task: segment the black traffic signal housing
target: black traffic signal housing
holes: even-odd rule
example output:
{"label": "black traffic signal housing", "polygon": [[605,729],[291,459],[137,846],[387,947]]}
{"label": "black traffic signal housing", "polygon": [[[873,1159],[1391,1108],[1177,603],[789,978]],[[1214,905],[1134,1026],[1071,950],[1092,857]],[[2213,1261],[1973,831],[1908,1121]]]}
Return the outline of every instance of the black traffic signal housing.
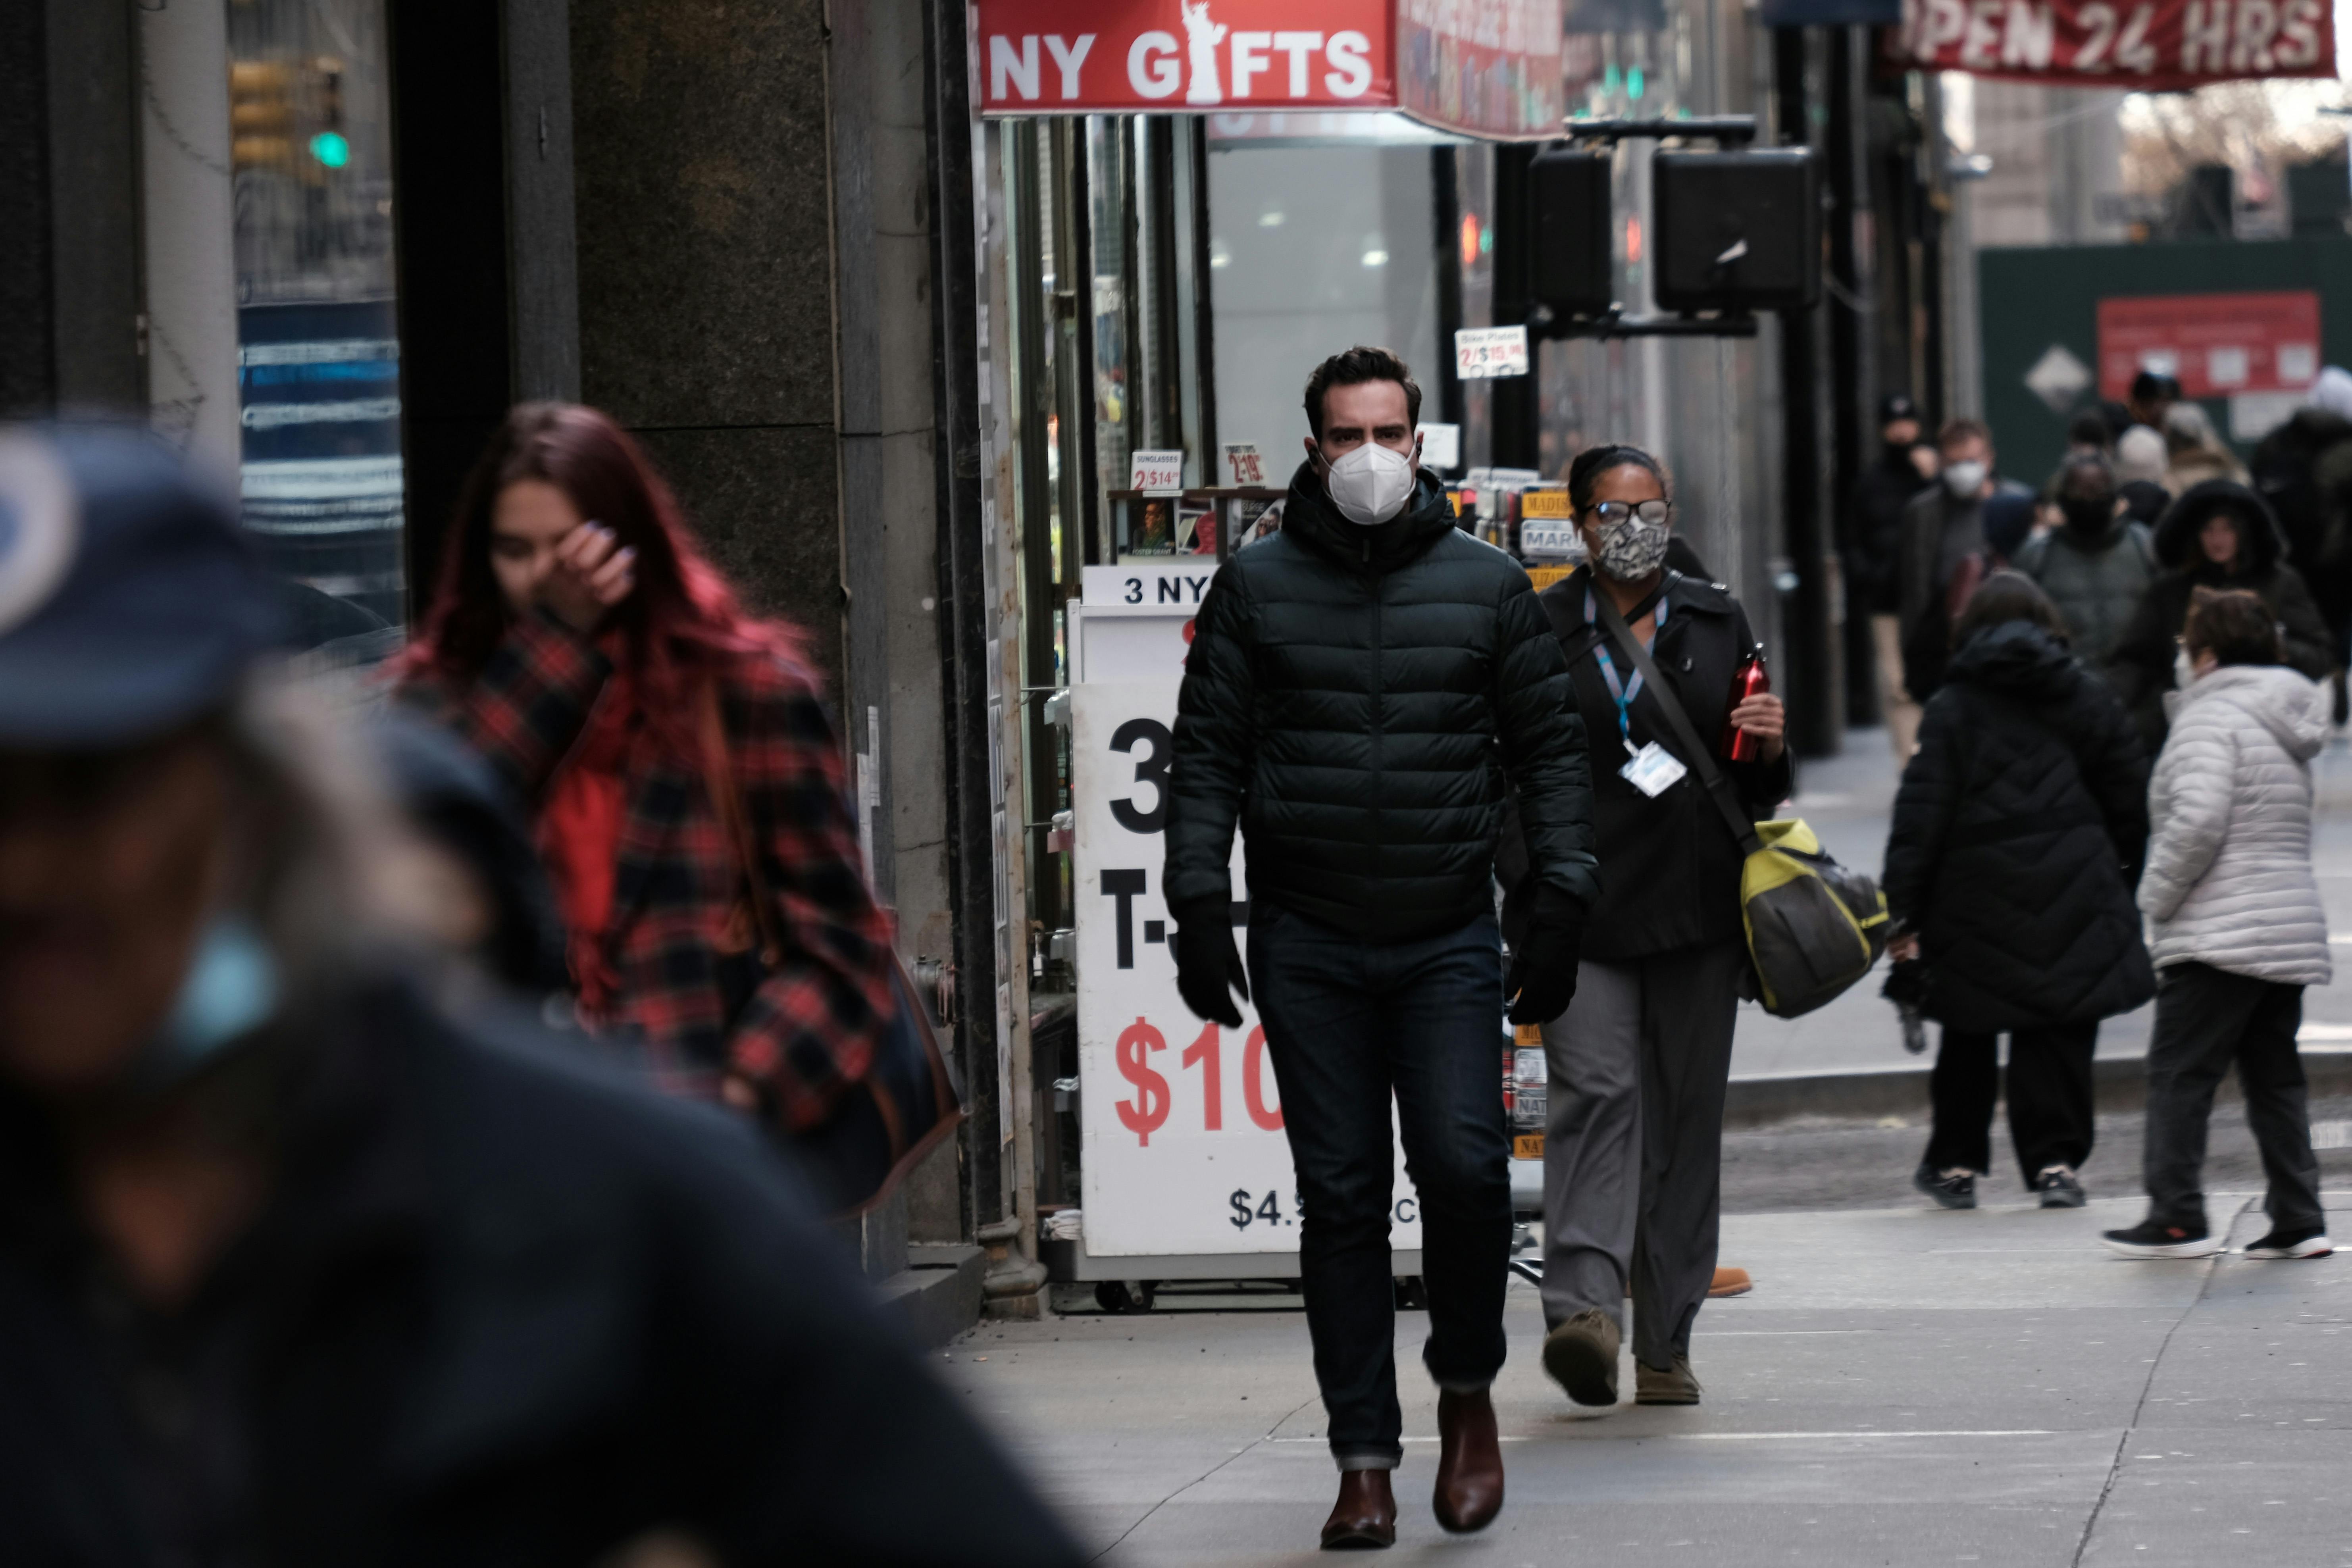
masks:
{"label": "black traffic signal housing", "polygon": [[1819,301],[1822,280],[1822,226],[1819,165],[1810,148],[1784,147],[1739,151],[1658,151],[1653,161],[1654,296],[1660,308],[1676,312],[1783,310],[1807,308]]}
{"label": "black traffic signal housing", "polygon": [[1562,144],[1545,147],[1528,163],[1528,186],[1532,252],[1528,259],[1528,294],[1532,302],[1548,307],[1556,318],[1595,317],[1609,314],[1614,304],[1612,261],[1612,154],[1607,151],[1578,150]]}

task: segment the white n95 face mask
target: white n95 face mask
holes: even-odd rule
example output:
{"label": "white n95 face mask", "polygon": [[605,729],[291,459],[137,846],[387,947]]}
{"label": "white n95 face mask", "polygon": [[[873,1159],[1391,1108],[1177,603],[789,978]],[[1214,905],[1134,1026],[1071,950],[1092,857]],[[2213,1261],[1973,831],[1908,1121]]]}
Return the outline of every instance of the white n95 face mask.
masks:
{"label": "white n95 face mask", "polygon": [[1365,442],[1329,464],[1326,487],[1334,504],[1349,521],[1364,527],[1377,526],[1398,515],[1414,489],[1414,468],[1410,456],[1373,442]]}
{"label": "white n95 face mask", "polygon": [[1987,476],[1987,466],[1982,462],[1968,460],[1949,464],[1944,471],[1944,480],[1954,498],[1965,500],[1976,498]]}

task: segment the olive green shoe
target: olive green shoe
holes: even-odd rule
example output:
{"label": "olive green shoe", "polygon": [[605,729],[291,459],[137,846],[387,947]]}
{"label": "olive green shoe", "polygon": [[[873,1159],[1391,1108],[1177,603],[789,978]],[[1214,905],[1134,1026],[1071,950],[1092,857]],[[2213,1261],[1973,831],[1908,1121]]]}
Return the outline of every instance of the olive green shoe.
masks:
{"label": "olive green shoe", "polygon": [[1589,1309],[1569,1318],[1548,1334],[1541,1352],[1545,1371],[1561,1385],[1574,1403],[1591,1406],[1609,1406],[1617,1404],[1621,1332],[1616,1323],[1599,1309]]}
{"label": "olive green shoe", "polygon": [[1700,1403],[1701,1386],[1693,1371],[1688,1356],[1676,1354],[1670,1369],[1656,1369],[1636,1360],[1636,1405],[1694,1405]]}

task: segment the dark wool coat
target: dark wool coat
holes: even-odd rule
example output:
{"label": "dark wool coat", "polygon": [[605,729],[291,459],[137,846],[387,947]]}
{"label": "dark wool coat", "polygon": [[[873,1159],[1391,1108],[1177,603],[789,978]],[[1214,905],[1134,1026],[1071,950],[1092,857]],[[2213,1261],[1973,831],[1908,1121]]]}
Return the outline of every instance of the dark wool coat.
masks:
{"label": "dark wool coat", "polygon": [[[1633,674],[1587,613],[1591,574],[1579,570],[1538,595],[1569,663],[1574,697],[1591,739],[1602,895],[1584,930],[1582,954],[1609,962],[1743,938],[1738,884],[1745,853],[1693,771],[1656,797],[1645,795],[1619,773],[1630,755],[1594,649],[1609,646],[1622,682]],[[1662,590],[1666,614],[1650,652],[1696,731],[1711,745],[1724,728],[1733,673],[1756,643],[1742,609],[1724,585],[1670,573]],[[1792,764],[1786,750],[1776,763],[1719,763],[1752,816],[1764,816],[1792,790]],[[1645,687],[1627,710],[1633,751],[1653,741],[1689,763],[1653,693]]]}
{"label": "dark wool coat", "polygon": [[1339,517],[1308,464],[1291,482],[1282,530],[1220,567],[1196,620],[1178,709],[1166,825],[1165,898],[1171,908],[1229,897],[1231,844],[1237,820],[1244,836],[1250,895],[1373,942],[1404,941],[1456,928],[1493,908],[1492,878],[1507,779],[1517,790],[1535,879],[1588,908],[1595,896],[1591,795],[1582,724],[1569,700],[1562,660],[1526,573],[1512,557],[1458,531],[1445,492],[1425,473],[1402,516],[1369,530]]}
{"label": "dark wool coat", "polygon": [[655,1527],[687,1531],[727,1564],[1076,1564],[1084,1559],[956,1396],[907,1344],[775,1156],[740,1116],[659,1096],[586,1063],[576,1037],[550,1037],[532,1018],[478,1007],[458,1022],[397,981],[343,990],[302,1028],[250,1047],[242,1065],[273,1071],[285,1094],[271,1145],[277,1181],[268,1205],[177,1312],[138,1307],[94,1247],[46,1116],[0,1090],[0,1563],[80,1568],[155,1568],[167,1563],[492,1568],[602,1563]]}
{"label": "dark wool coat", "polygon": [[[2285,561],[2283,533],[2266,503],[2249,488],[2217,479],[2192,487],[2166,511],[2154,534],[2160,574],[2149,584],[2105,673],[2126,705],[2148,756],[2159,751],[2168,727],[2162,697],[2175,689],[2175,659],[2191,595],[2199,585],[2257,592],[2272,607],[2281,621],[2285,663],[2311,679],[2322,679],[2341,659],[2302,575]],[[2226,575],[2204,556],[2197,537],[2209,519],[2224,511],[2239,521],[2240,569]]]}
{"label": "dark wool coat", "polygon": [[1920,935],[1928,982],[1924,1012],[1954,1028],[1990,1033],[2095,1020],[2134,1009],[2153,995],[2154,978],[2131,893],[2147,842],[2147,759],[2116,696],[2043,630],[2015,621],[1977,632],[1953,657],[1946,682],[1924,710],[1917,751],[1905,766],[1881,880],[1894,922]]}

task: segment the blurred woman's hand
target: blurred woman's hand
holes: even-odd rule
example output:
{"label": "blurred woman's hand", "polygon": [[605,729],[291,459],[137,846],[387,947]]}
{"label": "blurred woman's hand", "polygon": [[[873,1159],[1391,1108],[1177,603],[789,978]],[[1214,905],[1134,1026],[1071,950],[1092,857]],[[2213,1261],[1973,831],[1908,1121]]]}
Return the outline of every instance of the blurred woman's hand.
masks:
{"label": "blurred woman's hand", "polygon": [[540,602],[564,622],[584,635],[593,632],[609,612],[633,591],[635,552],[632,547],[619,547],[613,532],[595,521],[586,521],[574,529],[555,546],[555,559],[539,590]]}
{"label": "blurred woman's hand", "polygon": [[1765,762],[1778,762],[1784,749],[1785,720],[1784,705],[1777,695],[1762,693],[1746,698],[1733,709],[1728,716],[1732,723],[1761,742]]}
{"label": "blurred woman's hand", "polygon": [[1919,939],[1916,933],[1906,933],[1895,938],[1889,942],[1885,951],[1890,959],[1895,962],[1910,962],[1919,957]]}

